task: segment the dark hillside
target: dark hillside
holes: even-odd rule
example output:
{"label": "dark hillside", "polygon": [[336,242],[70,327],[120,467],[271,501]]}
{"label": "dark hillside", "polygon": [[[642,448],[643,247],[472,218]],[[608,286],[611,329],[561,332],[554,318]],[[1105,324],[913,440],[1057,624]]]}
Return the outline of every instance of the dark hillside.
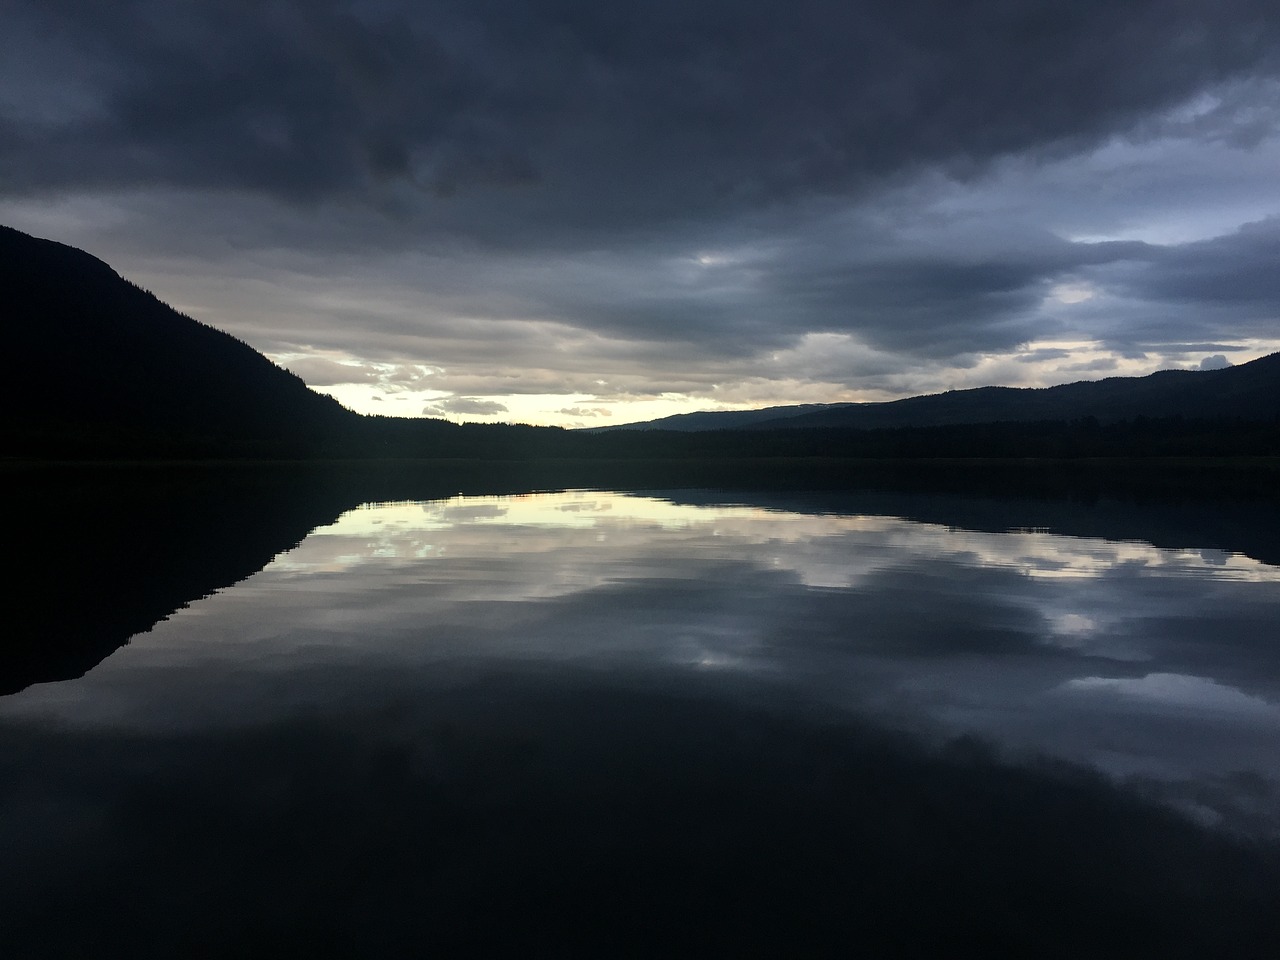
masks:
{"label": "dark hillside", "polygon": [[874,403],[809,404],[738,411],[704,411],[609,427],[584,428],[578,432],[600,433],[655,430],[689,432],[729,430],[771,431],[797,429],[875,430],[1008,423],[1095,421],[1107,425],[1143,419],[1178,419],[1203,422],[1236,421],[1255,423],[1280,420],[1280,353],[1233,367],[1206,371],[1166,370],[1143,377],[1117,377],[1042,388],[983,387]]}
{"label": "dark hillside", "polygon": [[775,406],[751,410],[706,411],[672,415],[648,421],[599,427],[582,428],[582,432],[601,433],[629,430],[660,430],[684,432],[694,432],[708,430],[728,430],[750,428],[762,425],[767,429],[776,426],[777,422],[804,414],[826,411],[836,408],[855,406],[849,403],[824,404],[819,403]]}
{"label": "dark hillside", "polygon": [[355,425],[359,418],[236,338],[183,315],[114,272],[105,262],[77,249],[0,226],[0,305],[9,362],[3,382],[3,423],[8,455],[192,455],[237,453],[284,455],[318,452],[346,425]]}
{"label": "dark hillside", "polygon": [[1102,423],[1176,417],[1192,420],[1236,419],[1255,422],[1280,419],[1280,354],[1273,354],[1238,366],[1208,371],[1165,370],[1143,377],[1118,377],[1039,388],[984,387],[886,402],[833,408],[750,426],[746,429],[771,429],[829,427],[868,429],[939,426],[1003,422],[1070,421],[1092,418]]}

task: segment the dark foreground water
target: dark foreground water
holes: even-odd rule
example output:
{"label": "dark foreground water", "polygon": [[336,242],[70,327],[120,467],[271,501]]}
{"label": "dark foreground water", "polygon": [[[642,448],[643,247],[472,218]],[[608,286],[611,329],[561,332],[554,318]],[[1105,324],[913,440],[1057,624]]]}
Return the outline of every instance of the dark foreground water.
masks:
{"label": "dark foreground water", "polygon": [[[893,510],[854,512],[829,498],[577,492],[372,504],[340,514],[256,571],[204,571],[214,582],[77,679],[37,683],[0,700],[0,954],[7,956],[554,956],[946,956],[966,946],[985,956],[1280,956],[1280,571],[1267,551],[1188,539],[1202,512],[1167,537],[1107,539],[1104,504],[1053,526],[1009,530],[992,504]],[[150,622],[148,585],[109,578],[103,623]],[[172,535],[136,541],[123,555],[181,594]],[[85,631],[86,615],[60,613],[49,600],[49,623]],[[33,649],[62,639],[21,622]],[[163,511],[139,511],[133,528],[163,527]],[[69,542],[42,547],[44,558],[95,548]]]}

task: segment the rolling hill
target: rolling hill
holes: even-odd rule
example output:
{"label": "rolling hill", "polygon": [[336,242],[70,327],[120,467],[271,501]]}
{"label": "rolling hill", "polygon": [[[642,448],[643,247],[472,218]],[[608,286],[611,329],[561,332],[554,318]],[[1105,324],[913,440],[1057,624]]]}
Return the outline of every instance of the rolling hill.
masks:
{"label": "rolling hill", "polygon": [[775,426],[780,421],[811,413],[828,412],[835,408],[855,406],[849,403],[831,404],[807,404],[774,406],[752,410],[710,411],[677,414],[642,422],[601,427],[583,428],[583,432],[601,433],[622,430],[660,430],[684,432],[696,432],[708,430],[767,428]]}
{"label": "rolling hill", "polygon": [[1102,423],[1180,417],[1189,420],[1231,419],[1258,422],[1280,419],[1280,357],[1279,353],[1225,369],[1199,371],[1165,370],[1142,377],[1118,377],[1040,388],[981,387],[878,403],[817,405],[812,407],[774,407],[756,411],[703,412],[616,427],[612,430],[679,430],[683,431],[825,429],[870,430],[1093,419]]}

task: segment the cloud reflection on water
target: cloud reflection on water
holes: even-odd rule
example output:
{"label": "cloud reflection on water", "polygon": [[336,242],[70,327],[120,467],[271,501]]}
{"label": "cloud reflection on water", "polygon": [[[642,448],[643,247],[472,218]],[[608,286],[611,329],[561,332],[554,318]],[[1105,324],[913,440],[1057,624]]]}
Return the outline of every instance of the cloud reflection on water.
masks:
{"label": "cloud reflection on water", "polygon": [[[354,902],[400,926],[383,932],[407,952],[441,929],[461,938],[498,903],[528,929],[578,937],[585,921],[565,895],[589,902],[607,938],[645,896],[685,934],[756,936],[741,903],[761,930],[787,939],[807,930],[822,953],[857,928],[898,944],[903,921],[932,945],[949,948],[961,914],[1017,956],[1060,941],[1068,919],[1084,956],[1112,942],[1106,909],[1149,939],[1119,955],[1167,957],[1217,939],[1227,916],[1242,942],[1267,940],[1280,863],[1267,846],[1218,848],[1146,802],[1154,798],[1195,823],[1258,839],[1280,836],[1280,647],[1275,626],[1280,570],[1237,554],[1026,531],[979,532],[885,516],[824,514],[583,491],[371,505],[345,513],[245,580],[174,612],[78,680],[40,684],[0,701],[0,842],[15,854],[0,887],[33,944],[58,929],[48,904],[74,901],[129,944],[133,914],[167,902],[173,943],[217,916],[244,891],[300,890],[285,913],[260,920],[268,931],[367,930]],[[710,919],[671,920],[714,886]],[[1083,926],[1075,902],[1087,888],[1092,901]],[[182,891],[217,888],[206,906]],[[1113,791],[1083,767],[1102,771],[1124,788]]]}
{"label": "cloud reflection on water", "polygon": [[[1274,614],[1280,599],[1280,570],[1239,555],[1021,531],[985,534],[882,516],[807,515],[736,505],[691,506],[656,497],[580,492],[366,505],[319,529],[252,578],[173,614],[78,683],[42,685],[4,703],[4,715],[53,714],[67,719],[147,726],[217,724],[279,714],[324,700],[371,666],[428,672],[448,663],[562,662],[625,673],[665,667],[748,677],[938,737],[976,733],[1017,750],[1046,752],[1125,774],[1141,769],[1171,782],[1247,769],[1276,781],[1280,658]],[[1150,727],[1196,725],[1197,737],[1153,736]],[[1228,730],[1217,717],[1226,702],[1267,707],[1234,713]]]}

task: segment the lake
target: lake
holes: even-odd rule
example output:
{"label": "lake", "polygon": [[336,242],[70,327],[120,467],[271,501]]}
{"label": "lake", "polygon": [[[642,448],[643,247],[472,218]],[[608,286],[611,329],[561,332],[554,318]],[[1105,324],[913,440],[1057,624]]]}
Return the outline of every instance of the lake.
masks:
{"label": "lake", "polygon": [[[44,501],[22,528],[40,567],[14,596],[37,597],[42,616],[21,612],[23,687],[0,699],[1,929],[13,956],[244,955],[300,949],[319,956],[420,956],[426,952],[541,955],[915,955],[970,947],[990,956],[1269,956],[1280,943],[1280,566],[1257,504],[940,496],[889,491],[565,490],[367,502],[349,509],[340,495],[307,512],[287,490],[238,502],[220,482],[192,501],[187,486],[112,496],[100,511],[63,492]],[[85,652],[44,663],[29,653],[75,637]]]}

